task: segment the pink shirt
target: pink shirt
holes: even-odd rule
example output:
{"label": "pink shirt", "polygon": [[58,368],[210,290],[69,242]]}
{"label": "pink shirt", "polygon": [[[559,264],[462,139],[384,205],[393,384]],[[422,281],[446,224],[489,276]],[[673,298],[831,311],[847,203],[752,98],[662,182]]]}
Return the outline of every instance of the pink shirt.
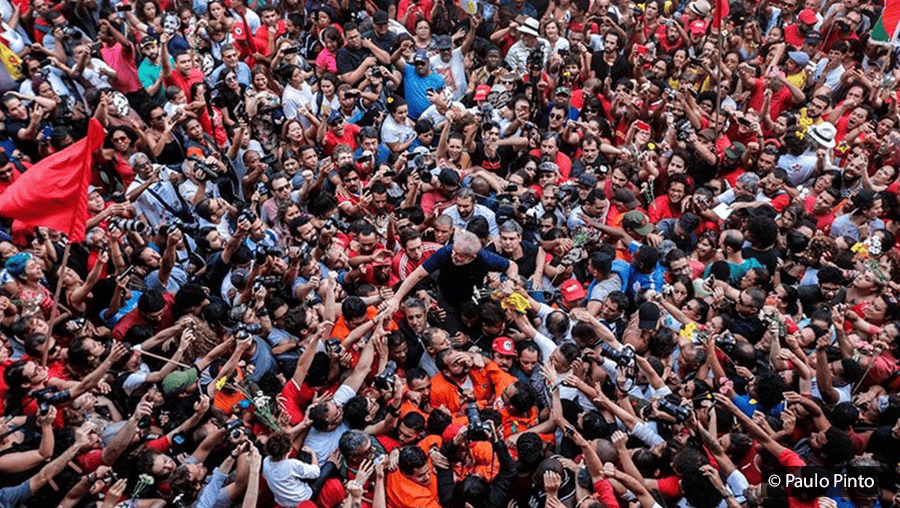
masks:
{"label": "pink shirt", "polygon": [[134,47],[130,42],[127,46],[123,46],[120,42],[116,42],[114,45],[101,47],[100,51],[105,62],[117,72],[117,78],[111,82],[113,87],[124,94],[132,93],[142,88],[142,85],[138,76],[138,71],[135,61]]}

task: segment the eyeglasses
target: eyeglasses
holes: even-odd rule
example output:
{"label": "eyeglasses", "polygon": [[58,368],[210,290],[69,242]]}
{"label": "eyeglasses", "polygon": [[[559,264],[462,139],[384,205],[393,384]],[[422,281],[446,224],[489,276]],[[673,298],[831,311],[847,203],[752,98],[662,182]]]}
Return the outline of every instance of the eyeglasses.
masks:
{"label": "eyeglasses", "polygon": [[276,192],[280,192],[285,190],[289,190],[291,189],[291,185],[289,184],[277,188],[273,188],[273,191]]}
{"label": "eyeglasses", "polygon": [[514,85],[516,81],[512,80],[503,80],[500,82],[504,85]]}
{"label": "eyeglasses", "polygon": [[129,141],[129,138],[127,137],[116,137],[112,138],[113,143],[114,142],[125,142]]}
{"label": "eyeglasses", "polygon": [[233,82],[237,80],[238,79],[234,76],[227,76],[225,79],[226,82]]}
{"label": "eyeglasses", "polygon": [[560,114],[550,114],[549,118],[555,120],[556,120],[564,118],[564,115]]}
{"label": "eyeglasses", "polygon": [[151,120],[161,120],[167,117],[167,115],[166,113],[162,113],[162,114],[151,118]]}

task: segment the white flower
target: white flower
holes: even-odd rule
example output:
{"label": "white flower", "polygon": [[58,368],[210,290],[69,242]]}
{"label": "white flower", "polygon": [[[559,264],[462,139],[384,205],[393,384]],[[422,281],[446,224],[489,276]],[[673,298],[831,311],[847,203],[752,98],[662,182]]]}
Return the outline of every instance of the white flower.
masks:
{"label": "white flower", "polygon": [[879,236],[872,235],[867,238],[865,242],[868,246],[868,252],[873,256],[878,256],[882,253],[881,246],[881,242]]}

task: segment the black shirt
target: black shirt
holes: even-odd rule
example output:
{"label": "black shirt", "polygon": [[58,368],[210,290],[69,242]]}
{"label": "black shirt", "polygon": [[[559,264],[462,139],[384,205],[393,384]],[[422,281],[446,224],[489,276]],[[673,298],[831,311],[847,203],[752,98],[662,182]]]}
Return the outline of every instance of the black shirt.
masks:
{"label": "black shirt", "polygon": [[461,266],[454,264],[451,257],[452,245],[444,247],[437,251],[423,263],[422,267],[430,274],[439,269],[438,283],[441,291],[448,303],[454,306],[458,306],[472,297],[474,288],[482,286],[486,275],[490,272],[507,272],[510,262],[506,259],[483,249],[479,251],[476,257],[472,262]]}
{"label": "black shirt", "polygon": [[[15,142],[16,147],[20,149],[22,153],[28,155],[33,162],[39,158],[39,145],[36,139],[26,140],[19,139],[18,132],[22,129],[27,129],[31,119],[21,120],[6,118],[5,128],[7,136]],[[44,120],[41,120],[36,131],[40,133],[47,124]]]}
{"label": "black shirt", "polygon": [[613,87],[620,78],[627,77],[630,68],[624,56],[618,55],[615,61],[612,65],[608,64],[603,58],[604,51],[593,52],[592,59],[591,70],[594,71],[596,78],[603,82],[607,76],[612,79]]}
{"label": "black shirt", "polygon": [[372,56],[372,52],[365,48],[354,50],[346,46],[338,51],[336,55],[336,65],[339,76],[354,71],[361,66],[362,63],[367,57]]}
{"label": "black shirt", "polygon": [[381,49],[389,53],[393,52],[397,37],[394,33],[389,30],[384,37],[379,37],[372,29],[362,34],[362,37],[366,39],[370,39],[373,43]]}
{"label": "black shirt", "polygon": [[[530,277],[536,272],[536,258],[538,250],[538,246],[536,244],[522,240],[521,244],[523,252],[523,256],[517,259],[513,260],[517,265],[519,275],[525,277]],[[488,251],[503,256],[503,254],[498,253],[495,246],[492,244],[485,248]]]}
{"label": "black shirt", "polygon": [[764,251],[760,251],[752,248],[753,247],[747,247],[742,249],[742,255],[746,260],[751,258],[755,259],[768,270],[770,274],[774,274],[776,269],[779,257],[778,252],[774,247],[768,249]]}

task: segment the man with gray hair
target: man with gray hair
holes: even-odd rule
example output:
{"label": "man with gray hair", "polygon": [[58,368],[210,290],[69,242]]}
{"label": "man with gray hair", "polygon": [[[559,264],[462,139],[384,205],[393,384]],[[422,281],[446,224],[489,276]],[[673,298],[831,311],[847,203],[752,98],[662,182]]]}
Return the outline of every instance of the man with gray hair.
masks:
{"label": "man with gray hair", "polygon": [[770,200],[762,192],[759,187],[760,180],[758,175],[754,173],[742,173],[737,179],[734,186],[716,197],[717,203],[731,204],[739,198],[744,198],[742,201],[749,199],[749,201],[761,201],[766,202]]}
{"label": "man with gray hair", "polygon": [[143,220],[154,230],[164,221],[170,221],[174,218],[185,215],[185,206],[172,184],[168,180],[167,174],[152,164],[148,156],[140,152],[130,156],[129,163],[137,176],[127,189],[126,194],[129,200],[133,201],[138,217]]}
{"label": "man with gray hair", "polygon": [[411,273],[388,302],[389,314],[395,312],[406,295],[421,281],[438,270],[439,302],[447,311],[447,328],[451,333],[457,331],[452,326],[458,323],[458,310],[461,304],[472,297],[474,288],[482,286],[488,273],[493,272],[504,272],[510,280],[518,278],[518,265],[504,258],[482,249],[478,237],[473,233],[463,230],[455,234],[453,244],[440,249]]}
{"label": "man with gray hair", "polygon": [[539,246],[535,243],[524,241],[522,237],[523,229],[516,221],[510,219],[501,224],[499,230],[499,238],[485,248],[489,251],[498,254],[514,262],[518,267],[520,276],[531,278],[534,288],[540,287],[543,274],[543,260],[545,256]]}

